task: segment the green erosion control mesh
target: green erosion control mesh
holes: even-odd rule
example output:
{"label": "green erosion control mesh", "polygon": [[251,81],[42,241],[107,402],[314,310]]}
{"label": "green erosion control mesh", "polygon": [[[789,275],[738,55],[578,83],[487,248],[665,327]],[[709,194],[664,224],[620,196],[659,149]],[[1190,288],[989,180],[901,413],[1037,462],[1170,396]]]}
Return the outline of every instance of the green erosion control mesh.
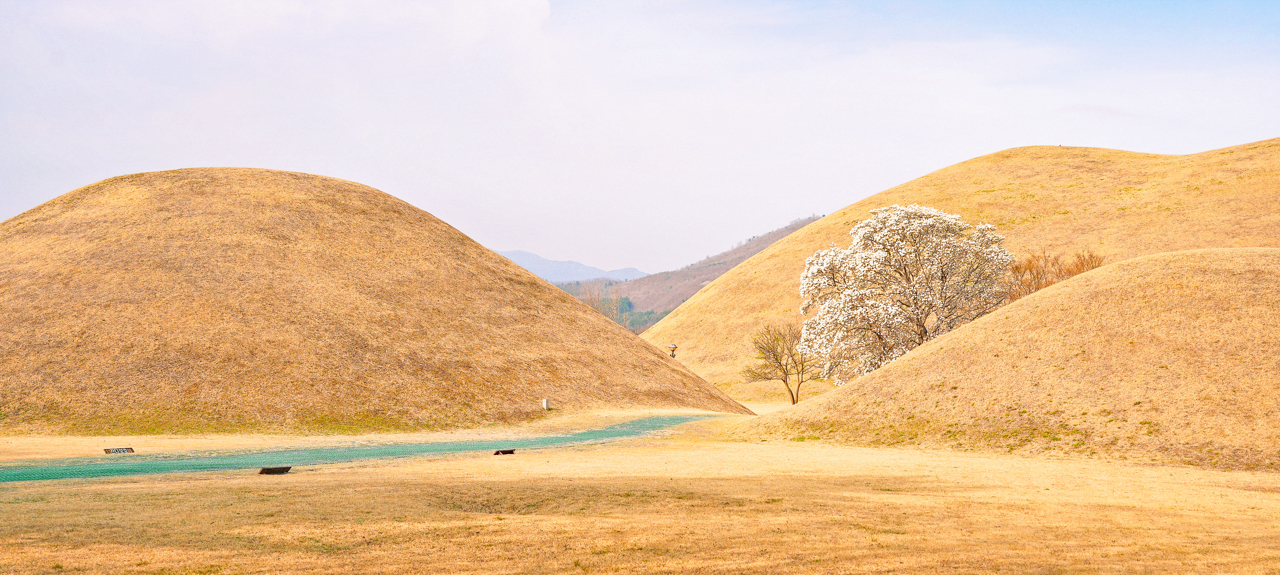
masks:
{"label": "green erosion control mesh", "polygon": [[659,416],[640,419],[599,429],[558,436],[548,436],[519,439],[406,444],[287,449],[223,455],[200,456],[186,455],[121,455],[110,458],[100,457],[67,459],[36,463],[26,462],[0,467],[0,482],[102,477],[147,474],[227,470],[340,463],[369,459],[507,449],[531,449],[624,439],[707,417],[708,416]]}

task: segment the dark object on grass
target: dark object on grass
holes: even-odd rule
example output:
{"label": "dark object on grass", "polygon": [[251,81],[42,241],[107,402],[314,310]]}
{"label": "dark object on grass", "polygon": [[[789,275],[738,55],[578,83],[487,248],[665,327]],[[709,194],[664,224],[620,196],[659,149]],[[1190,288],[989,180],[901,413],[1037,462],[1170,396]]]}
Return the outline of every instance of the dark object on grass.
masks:
{"label": "dark object on grass", "polygon": [[260,469],[259,474],[273,475],[284,474],[289,472],[291,468],[289,465],[284,467],[265,467]]}
{"label": "dark object on grass", "polygon": [[134,453],[134,449],[130,447],[124,447],[122,448],[104,448],[104,453],[109,454]]}
{"label": "dark object on grass", "polygon": [[499,450],[495,450],[494,455],[503,455],[514,454],[515,450],[513,449],[503,449]]}

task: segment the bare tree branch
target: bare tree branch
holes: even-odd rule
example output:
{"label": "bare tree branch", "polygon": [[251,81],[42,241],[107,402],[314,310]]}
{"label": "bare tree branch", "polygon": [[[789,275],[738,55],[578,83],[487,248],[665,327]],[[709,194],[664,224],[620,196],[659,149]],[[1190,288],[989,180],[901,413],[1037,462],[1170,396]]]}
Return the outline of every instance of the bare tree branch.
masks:
{"label": "bare tree branch", "polygon": [[780,380],[786,388],[793,405],[799,402],[801,385],[813,378],[816,373],[816,360],[799,349],[802,331],[797,325],[768,325],[752,336],[752,345],[756,352],[756,359],[760,362],[744,369],[741,374],[748,381],[757,381]]}

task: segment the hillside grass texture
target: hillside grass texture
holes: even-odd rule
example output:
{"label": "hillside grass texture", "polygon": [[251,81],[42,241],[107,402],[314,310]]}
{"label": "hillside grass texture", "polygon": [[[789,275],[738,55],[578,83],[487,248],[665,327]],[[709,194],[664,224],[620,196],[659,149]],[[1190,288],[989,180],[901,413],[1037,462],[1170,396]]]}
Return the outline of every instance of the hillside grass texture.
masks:
{"label": "hillside grass texture", "polygon": [[749,438],[813,437],[869,445],[915,445],[1025,452],[1053,451],[1235,469],[1280,469],[1280,335],[1274,328],[1275,309],[1280,308],[1280,248],[1237,248],[1164,253],[1111,264],[1045,288],[925,344],[872,373],[793,408],[769,414],[743,424],[739,435]]}
{"label": "hillside grass texture", "polygon": [[1156,155],[1103,149],[1041,146],[1010,149],[957,164],[859,201],[786,237],[716,279],[641,336],[658,347],[679,344],[681,362],[712,383],[729,384],[740,380],[739,371],[751,361],[750,335],[769,322],[800,322],[799,278],[807,256],[833,245],[847,247],[850,229],[876,208],[914,203],[961,215],[967,223],[994,223],[1016,257],[1038,253],[1069,254],[1086,248],[1112,262],[1160,252],[1223,247],[1280,247],[1280,138],[1184,156]]}
{"label": "hillside grass texture", "polygon": [[367,186],[320,176],[255,169],[203,168],[120,176],[76,190],[0,224],[0,433],[193,433],[219,431],[357,432],[453,428],[542,417],[541,398],[562,410],[643,407],[694,408],[742,413],[745,409],[649,344],[426,212]]}

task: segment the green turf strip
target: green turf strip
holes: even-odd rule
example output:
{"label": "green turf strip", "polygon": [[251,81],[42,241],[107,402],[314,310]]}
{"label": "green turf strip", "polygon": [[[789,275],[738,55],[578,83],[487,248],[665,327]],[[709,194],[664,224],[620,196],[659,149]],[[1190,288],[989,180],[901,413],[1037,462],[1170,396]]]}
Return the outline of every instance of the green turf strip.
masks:
{"label": "green turf strip", "polygon": [[339,463],[371,459],[401,457],[425,454],[446,454],[463,452],[542,448],[624,439],[707,417],[708,416],[659,416],[640,419],[599,429],[558,436],[546,436],[522,439],[374,445],[319,448],[286,449],[222,455],[198,456],[187,454],[169,455],[144,455],[134,454],[103,457],[67,459],[42,462],[20,462],[0,467],[0,483],[6,482],[118,476],[150,474],[247,469],[267,467],[300,466]]}

